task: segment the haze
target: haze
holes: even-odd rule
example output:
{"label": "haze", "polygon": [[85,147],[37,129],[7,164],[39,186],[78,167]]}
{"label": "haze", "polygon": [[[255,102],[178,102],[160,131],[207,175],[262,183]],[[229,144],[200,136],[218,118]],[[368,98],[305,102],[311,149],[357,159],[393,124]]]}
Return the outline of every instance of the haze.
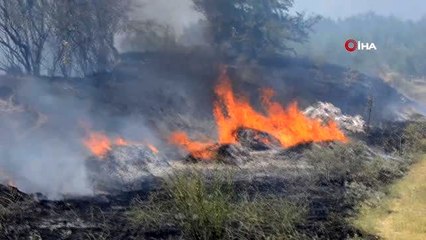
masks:
{"label": "haze", "polygon": [[374,12],[379,15],[389,16],[391,15],[406,20],[416,20],[420,19],[426,15],[426,2],[423,0],[412,0],[408,1],[392,0],[377,0],[373,1],[369,0],[324,0],[320,1],[306,0],[295,0],[295,9],[298,11],[304,11],[308,13],[313,13],[321,15],[325,17],[329,17],[334,19],[350,17],[351,16],[367,12]]}

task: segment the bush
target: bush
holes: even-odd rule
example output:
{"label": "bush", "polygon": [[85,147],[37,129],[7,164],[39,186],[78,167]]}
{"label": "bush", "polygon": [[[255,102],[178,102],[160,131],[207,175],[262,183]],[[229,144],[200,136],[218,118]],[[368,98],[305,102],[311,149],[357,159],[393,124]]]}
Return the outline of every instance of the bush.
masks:
{"label": "bush", "polygon": [[297,225],[301,223],[306,212],[305,208],[276,196],[263,197],[257,196],[252,198],[236,196],[231,178],[222,174],[214,174],[214,176],[206,177],[197,171],[175,175],[165,182],[164,192],[152,195],[148,201],[136,200],[128,215],[131,222],[136,225],[148,230],[164,231],[164,229],[179,229],[185,239],[288,239],[293,239],[302,235],[298,232]]}
{"label": "bush", "polygon": [[426,153],[426,121],[420,121],[422,122],[417,122],[409,124],[405,129],[403,134],[404,144],[404,151],[408,153]]}
{"label": "bush", "polygon": [[329,148],[316,148],[310,151],[307,155],[307,157],[318,173],[320,182],[327,183],[337,183],[342,184],[356,182],[372,188],[376,188],[382,184],[389,183],[398,177],[402,176],[406,166],[402,162],[392,158],[384,158],[379,155],[374,153],[365,145],[359,142],[356,142],[343,145],[342,144],[334,145]]}
{"label": "bush", "polygon": [[232,228],[228,228],[228,235],[230,239],[299,239],[304,236],[298,231],[297,226],[305,222],[307,211],[305,207],[290,202],[284,199],[275,197],[276,196],[264,197],[258,196],[251,200],[245,200],[236,205],[236,209],[233,213],[232,220],[236,225]]}

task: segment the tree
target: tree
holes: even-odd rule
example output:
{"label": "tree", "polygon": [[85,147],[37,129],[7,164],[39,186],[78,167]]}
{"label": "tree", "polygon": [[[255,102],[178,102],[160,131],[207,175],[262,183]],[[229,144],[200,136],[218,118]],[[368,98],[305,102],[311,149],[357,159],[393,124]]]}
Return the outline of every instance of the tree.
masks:
{"label": "tree", "polygon": [[55,10],[52,14],[52,21],[54,28],[55,42],[51,45],[55,45],[53,64],[51,71],[56,72],[59,65],[60,71],[63,75],[68,75],[73,72],[85,75],[110,69],[116,61],[118,57],[118,52],[114,45],[114,38],[123,28],[124,22],[127,18],[127,14],[129,1],[125,0],[94,0],[90,1],[72,0],[66,0],[55,2]]}
{"label": "tree", "polygon": [[117,59],[118,53],[114,46],[114,37],[121,29],[122,24],[127,15],[129,0],[60,0],[0,0],[0,54],[0,69],[5,70],[18,68],[27,74],[40,75],[43,71],[53,75],[60,74],[65,76],[74,75],[85,75],[110,69]]}
{"label": "tree", "polygon": [[296,42],[302,42],[306,40],[310,29],[317,21],[318,17],[307,18],[301,13],[290,14],[289,10],[293,5],[293,0],[193,0],[197,10],[204,14],[209,24],[208,31],[209,37],[214,45],[225,55],[236,55],[243,54],[249,57],[257,57],[263,53],[284,53],[293,50],[288,44],[289,41]]}
{"label": "tree", "polygon": [[50,28],[48,21],[48,14],[51,9],[52,0],[0,0],[0,49],[4,54],[0,67],[4,70],[8,70],[5,68],[11,68],[22,67],[25,72],[36,75],[40,74],[41,67],[43,59],[43,51],[47,40],[49,36]]}

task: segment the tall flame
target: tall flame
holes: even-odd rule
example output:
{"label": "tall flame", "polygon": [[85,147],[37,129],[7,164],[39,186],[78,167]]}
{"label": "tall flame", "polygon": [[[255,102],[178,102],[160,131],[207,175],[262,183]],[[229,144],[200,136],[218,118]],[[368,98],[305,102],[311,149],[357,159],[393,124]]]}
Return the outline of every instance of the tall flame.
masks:
{"label": "tall flame", "polygon": [[[287,109],[278,103],[271,100],[275,93],[272,89],[263,89],[262,94],[261,103],[265,110],[265,114],[256,111],[250,104],[247,98],[243,97],[236,97],[233,91],[230,80],[225,69],[221,73],[218,85],[214,89],[217,99],[214,104],[213,112],[217,126],[218,136],[218,142],[221,144],[229,144],[236,143],[237,139],[235,134],[236,130],[242,127],[253,129],[268,133],[276,138],[280,142],[283,147],[289,147],[308,142],[338,141],[347,142],[347,138],[334,121],[330,121],[324,124],[321,120],[316,119],[312,119],[304,115],[298,108],[297,103],[292,103]],[[203,143],[191,141],[185,133],[177,132],[170,137],[171,142],[181,147],[194,155],[204,159],[210,158],[211,154],[206,154],[206,149],[211,146],[211,142]]]}

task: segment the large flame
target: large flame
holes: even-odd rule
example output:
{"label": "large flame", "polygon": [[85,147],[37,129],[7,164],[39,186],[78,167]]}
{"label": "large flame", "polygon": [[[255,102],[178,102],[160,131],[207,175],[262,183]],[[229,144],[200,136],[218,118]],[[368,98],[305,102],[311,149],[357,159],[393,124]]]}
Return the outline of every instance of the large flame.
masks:
{"label": "large flame", "polygon": [[[262,105],[266,113],[261,113],[255,110],[250,104],[247,98],[243,97],[236,97],[233,91],[230,80],[225,69],[221,73],[218,85],[214,88],[217,99],[214,104],[213,112],[217,127],[219,144],[230,144],[237,143],[236,130],[242,127],[258,130],[269,134],[277,139],[283,147],[289,147],[308,142],[338,141],[347,142],[347,138],[335,122],[331,120],[327,123],[323,123],[320,119],[312,119],[304,115],[298,108],[297,103],[292,103],[287,109],[278,103],[271,100],[275,93],[272,89],[266,89],[262,90]],[[204,159],[208,159],[212,156],[207,149],[211,146],[213,141],[205,142],[206,143],[191,141],[185,132],[176,132],[170,138],[171,142],[179,146],[195,156]]]}

